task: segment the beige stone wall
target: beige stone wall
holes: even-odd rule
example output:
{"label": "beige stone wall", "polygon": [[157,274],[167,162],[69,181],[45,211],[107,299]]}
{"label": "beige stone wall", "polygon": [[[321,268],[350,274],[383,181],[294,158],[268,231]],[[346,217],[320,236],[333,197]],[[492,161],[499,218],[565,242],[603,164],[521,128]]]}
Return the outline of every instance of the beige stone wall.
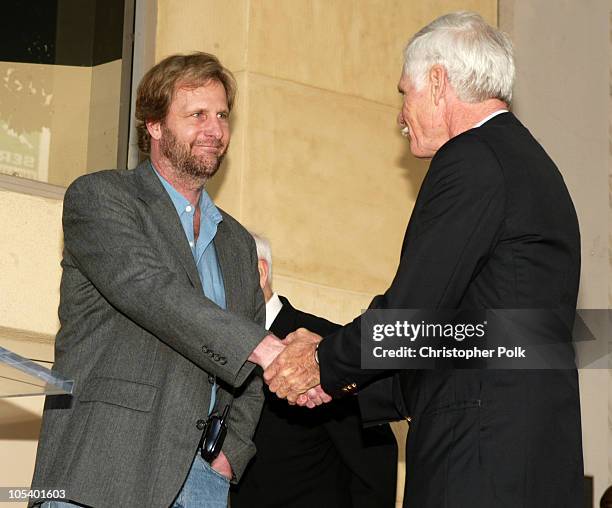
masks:
{"label": "beige stone wall", "polygon": [[[350,320],[367,306],[372,296],[386,289],[397,267],[401,242],[427,164],[411,157],[395,123],[400,101],[396,88],[402,64],[402,50],[410,35],[441,13],[461,9],[479,10],[489,22],[497,22],[497,1],[491,0],[409,2],[397,0],[375,1],[321,0],[235,0],[221,3],[214,0],[159,0],[156,59],[172,53],[199,50],[215,53],[237,76],[240,98],[232,117],[232,141],[227,162],[208,190],[219,204],[251,229],[270,238],[273,247],[275,289],[301,308],[343,323]],[[398,500],[403,492],[403,445],[400,445]],[[401,443],[405,439],[406,426],[399,424],[393,427]]]}
{"label": "beige stone wall", "polygon": [[[577,210],[581,230],[582,264],[579,308],[604,309],[610,307],[609,217],[609,130],[610,113],[606,106],[610,95],[610,4],[605,0],[578,2],[499,0],[500,27],[509,32],[514,41],[517,66],[517,82],[515,88],[514,110],[556,162],[567,184]],[[609,370],[584,369],[580,371],[580,380],[585,474],[594,476],[595,499],[597,504],[606,487],[612,483],[612,393]]]}
{"label": "beige stone wall", "polygon": [[[497,21],[496,0],[440,0],[424,2],[384,0],[157,0],[156,59],[177,51],[203,50],[215,53],[235,72],[241,92],[232,119],[232,144],[223,169],[208,188],[218,203],[252,229],[269,237],[274,248],[276,289],[305,309],[344,323],[359,313],[375,293],[385,290],[396,269],[402,236],[427,165],[412,158],[394,122],[400,102],[396,87],[401,67],[401,51],[410,34],[441,13],[462,8],[478,10],[491,22]],[[55,334],[59,275],[61,202],[0,191],[0,214],[9,218],[0,241],[0,325]],[[26,486],[31,478],[42,399],[30,398],[0,402],[0,454],[13,460],[0,462],[0,484]],[[99,165],[93,151],[112,143],[109,128],[71,110],[73,123],[56,128],[58,135],[77,136],[58,147],[69,170],[114,166],[112,160]],[[113,99],[102,86],[100,102],[85,96],[82,101],[100,112],[112,107]],[[63,74],[56,92],[70,98],[73,81]],[[94,70],[92,90],[97,88],[97,76],[113,72],[107,68]],[[403,447],[400,447],[400,498],[403,487]],[[396,426],[401,441],[406,427]],[[77,173],[72,173],[59,183],[68,183]],[[42,347],[40,353],[48,356],[49,348]],[[97,143],[90,153],[85,147]]]}
{"label": "beige stone wall", "polygon": [[[27,357],[49,361],[53,360],[52,339],[58,328],[57,310],[59,294],[61,248],[61,201],[31,196],[0,190],[0,216],[2,220],[2,234],[0,238],[0,326],[29,330],[44,335],[34,342],[19,340],[5,330],[0,330],[0,345]],[[0,486],[27,487],[31,480],[44,399],[40,397],[25,397],[12,399],[0,399]],[[0,503],[0,506],[18,508],[26,503]]]}
{"label": "beige stone wall", "polygon": [[[370,296],[385,289],[396,268],[400,244],[426,165],[411,158],[394,122],[400,102],[396,87],[401,67],[402,49],[409,35],[429,20],[446,11],[462,8],[478,9],[490,21],[495,22],[497,13],[495,1],[382,2],[237,0],[228,2],[159,0],[156,59],[178,51],[200,50],[213,52],[236,73],[240,88],[238,105],[232,115],[232,144],[226,164],[209,190],[219,204],[251,228],[269,237],[274,249],[275,281],[278,290],[292,289],[291,298],[310,308],[337,290],[346,290],[344,312],[326,313],[337,320],[348,320],[369,301]],[[312,297],[315,285],[320,289],[315,302]],[[325,310],[325,302],[318,304],[317,310]]]}
{"label": "beige stone wall", "polygon": [[25,329],[38,332],[55,333],[58,326],[57,309],[59,294],[61,247],[61,201],[30,196],[0,190],[0,217],[2,217],[2,237],[0,244],[0,326]]}

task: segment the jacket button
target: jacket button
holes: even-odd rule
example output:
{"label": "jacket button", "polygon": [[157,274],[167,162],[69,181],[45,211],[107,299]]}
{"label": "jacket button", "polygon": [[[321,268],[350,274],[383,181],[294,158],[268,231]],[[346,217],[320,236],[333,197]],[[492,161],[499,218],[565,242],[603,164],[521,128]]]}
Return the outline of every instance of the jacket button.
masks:
{"label": "jacket button", "polygon": [[208,381],[210,384],[214,384],[215,382],[215,377],[213,375],[209,375],[208,377]]}
{"label": "jacket button", "polygon": [[220,356],[218,354],[214,354],[213,357],[213,358],[215,361],[219,361],[220,360]]}
{"label": "jacket button", "polygon": [[201,349],[204,353],[207,353],[208,352],[208,348],[206,346],[202,346]]}
{"label": "jacket button", "polygon": [[205,420],[200,419],[196,421],[196,426],[198,430],[203,430],[205,426],[206,423]]}

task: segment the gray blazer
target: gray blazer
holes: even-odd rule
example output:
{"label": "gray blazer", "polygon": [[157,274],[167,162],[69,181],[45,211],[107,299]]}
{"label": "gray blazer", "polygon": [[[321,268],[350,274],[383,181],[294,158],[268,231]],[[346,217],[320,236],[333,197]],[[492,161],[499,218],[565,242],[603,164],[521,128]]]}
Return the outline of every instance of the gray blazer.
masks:
{"label": "gray blazer", "polygon": [[264,327],[265,305],[258,281],[257,258],[253,239],[240,224],[224,212],[214,241],[225,284],[227,312],[204,296],[195,263],[173,204],[147,161],[132,171],[103,171],[78,178],[66,191],[63,216],[64,248],[59,314],[61,325],[56,341],[54,370],[76,380],[73,397],[51,396],[46,400],[32,489],[65,489],[67,499],[96,507],[168,507],[181,488],[193,460],[207,414],[215,376],[220,386],[217,405],[221,408],[235,396],[229,419],[229,430],[223,449],[232,465],[237,482],[255,450],[252,438],[263,401],[260,379],[251,374],[254,366],[246,358],[266,334]]}

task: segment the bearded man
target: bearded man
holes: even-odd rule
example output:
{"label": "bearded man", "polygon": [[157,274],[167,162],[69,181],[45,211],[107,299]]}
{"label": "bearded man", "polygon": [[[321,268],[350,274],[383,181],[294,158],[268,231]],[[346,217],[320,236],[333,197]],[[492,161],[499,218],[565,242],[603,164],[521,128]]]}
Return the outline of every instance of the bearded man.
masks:
{"label": "bearded man", "polygon": [[[265,307],[259,283],[256,249],[251,235],[229,215],[215,206],[203,187],[218,169],[230,141],[229,117],[235,95],[235,79],[212,54],[196,53],[170,56],[151,68],[140,83],[136,107],[140,150],[151,155],[133,171],[103,171],[78,178],[67,190],[64,203],[64,253],[59,314],[61,325],[56,341],[54,370],[75,380],[75,392],[70,399],[51,395],[46,401],[33,484],[42,497],[31,502],[49,508],[60,506],[131,507],[226,507],[230,481],[237,482],[255,450],[252,438],[263,401],[260,379],[251,375],[255,364],[265,368],[284,346],[264,329]],[[204,429],[210,429],[211,415],[225,413],[226,436],[215,449],[206,448],[210,442],[203,438]]]}

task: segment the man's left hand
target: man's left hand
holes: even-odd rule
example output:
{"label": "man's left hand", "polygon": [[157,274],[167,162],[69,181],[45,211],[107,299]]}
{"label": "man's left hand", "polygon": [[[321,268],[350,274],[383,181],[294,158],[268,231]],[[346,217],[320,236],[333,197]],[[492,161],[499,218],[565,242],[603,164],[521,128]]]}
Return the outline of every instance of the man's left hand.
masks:
{"label": "man's left hand", "polygon": [[229,462],[222,450],[217,457],[211,462],[211,466],[214,470],[228,479],[230,482],[233,476],[233,471]]}
{"label": "man's left hand", "polygon": [[[315,359],[315,352],[318,344],[323,338],[303,328],[301,328],[287,336],[283,343],[286,347],[264,372],[264,379],[268,383],[270,390],[280,398],[286,398],[292,404],[308,405],[310,407],[330,400],[329,396],[320,388],[320,375],[319,366]],[[314,404],[306,404],[306,399],[316,402]],[[307,396],[301,395],[310,392]]]}
{"label": "man's left hand", "polygon": [[319,405],[330,402],[333,398],[324,392],[321,386],[317,385],[316,387],[310,389],[305,393],[298,396],[295,403],[300,406],[305,406],[309,408],[313,408]]}

